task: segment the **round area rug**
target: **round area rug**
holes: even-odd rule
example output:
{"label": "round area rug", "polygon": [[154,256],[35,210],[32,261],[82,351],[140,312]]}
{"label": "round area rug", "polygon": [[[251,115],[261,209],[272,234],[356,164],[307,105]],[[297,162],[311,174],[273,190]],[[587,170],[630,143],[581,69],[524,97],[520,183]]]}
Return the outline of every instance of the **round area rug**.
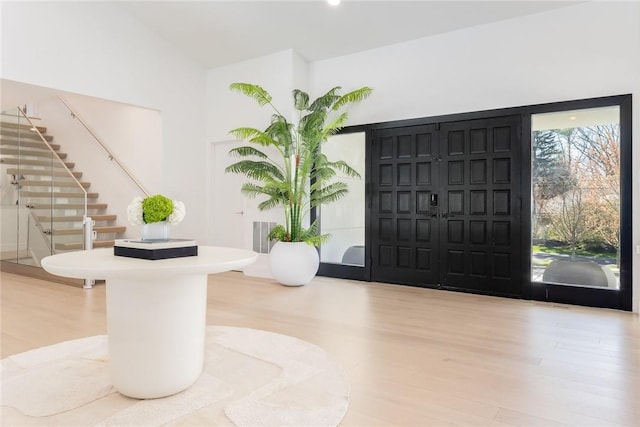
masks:
{"label": "round area rug", "polygon": [[13,426],[46,425],[51,426],[156,426],[160,425],[273,426],[337,426],[347,411],[349,396],[348,380],[339,366],[328,357],[327,353],[315,345],[289,336],[252,329],[217,326],[207,326],[206,350],[204,371],[196,383],[185,391],[163,398],[147,400],[130,399],[120,394],[111,386],[107,369],[107,337],[103,335],[68,341],[11,356],[0,361],[0,374],[2,378],[2,425]]}

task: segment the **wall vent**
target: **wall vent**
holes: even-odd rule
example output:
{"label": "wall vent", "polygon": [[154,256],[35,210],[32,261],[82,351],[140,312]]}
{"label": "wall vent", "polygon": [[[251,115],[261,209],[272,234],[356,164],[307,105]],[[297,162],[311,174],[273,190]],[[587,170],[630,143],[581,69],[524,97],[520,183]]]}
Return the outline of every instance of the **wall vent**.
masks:
{"label": "wall vent", "polygon": [[274,241],[269,241],[268,236],[269,232],[276,226],[276,222],[253,222],[253,250],[258,253],[262,253],[266,254],[270,252],[271,248],[275,243]]}

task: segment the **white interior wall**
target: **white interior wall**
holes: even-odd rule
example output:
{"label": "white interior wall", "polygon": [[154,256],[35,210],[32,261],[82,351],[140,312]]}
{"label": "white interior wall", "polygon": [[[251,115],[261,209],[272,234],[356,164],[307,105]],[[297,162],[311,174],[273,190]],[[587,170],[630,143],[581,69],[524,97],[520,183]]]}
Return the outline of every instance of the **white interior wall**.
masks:
{"label": "white interior wall", "polygon": [[[162,193],[186,203],[187,213],[184,222],[175,227],[174,234],[204,241],[206,220],[205,185],[206,148],[205,99],[206,71],[182,54],[119,7],[116,2],[1,2],[1,44],[2,48],[0,77],[7,79],[139,106],[159,111],[162,118],[162,161],[159,187],[149,189],[154,193]],[[132,170],[143,169],[149,160],[144,156],[136,156],[136,162],[130,166]]]}
{"label": "white interior wall", "polygon": [[639,88],[638,68],[640,60],[639,37],[640,4],[629,2],[589,2],[578,5],[420,39],[413,41],[313,63],[311,67],[312,91],[325,90],[338,82],[345,87],[358,87],[365,84],[374,87],[373,95],[350,113],[351,124],[370,123],[560,101],[630,93]]}

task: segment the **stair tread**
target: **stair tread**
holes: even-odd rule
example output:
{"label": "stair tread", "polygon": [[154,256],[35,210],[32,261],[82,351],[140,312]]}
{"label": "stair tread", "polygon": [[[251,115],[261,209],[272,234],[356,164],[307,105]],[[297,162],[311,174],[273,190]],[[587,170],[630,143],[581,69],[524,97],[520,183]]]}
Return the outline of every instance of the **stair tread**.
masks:
{"label": "stair tread", "polygon": [[[45,223],[53,221],[56,222],[80,222],[84,219],[82,215],[72,215],[64,216],[38,216],[37,219],[40,222],[45,222]],[[117,219],[117,214],[98,214],[89,216],[95,221],[113,221]]]}
{"label": "stair tread", "polygon": [[[2,126],[0,126],[0,135],[18,137],[22,139],[35,140],[41,140],[40,136],[35,132],[31,131],[23,132],[19,132],[15,130]],[[53,136],[49,135],[42,135],[47,142],[53,141]]]}
{"label": "stair tread", "polygon": [[[49,192],[27,191],[21,191],[20,193],[22,196],[39,198],[37,197],[49,197],[53,196],[63,198],[84,198],[84,193],[80,192]],[[86,193],[88,199],[94,199],[99,197],[99,193]]]}
{"label": "stair tread", "polygon": [[[41,140],[35,141],[26,141],[19,139],[21,138],[4,136],[0,135],[0,146],[19,146],[33,148],[47,148],[45,144]],[[49,143],[49,146],[55,151],[60,150],[60,144]]]}
{"label": "stair tread", "polygon": [[[126,231],[127,226],[96,226],[92,228],[97,234],[106,233],[122,233]],[[52,234],[57,236],[66,235],[83,235],[83,230],[80,226],[75,228],[54,228]]]}
{"label": "stair tread", "polygon": [[[66,243],[55,243],[55,250],[74,250],[83,249],[83,242],[68,242]],[[115,243],[115,240],[97,240],[93,241],[93,248],[106,247],[113,247]]]}
{"label": "stair tread", "polygon": [[[15,165],[21,164],[19,165],[43,166],[52,167],[58,169],[62,168],[62,165],[57,161],[52,162],[45,160],[19,159],[4,157],[0,158],[0,163]],[[73,169],[76,163],[70,162],[64,162],[64,163],[68,169]]]}
{"label": "stair tread", "polygon": [[[30,203],[29,206],[30,208],[35,210],[42,209],[51,209],[53,206],[53,209],[83,209],[85,204],[61,203],[52,205],[45,203]],[[107,208],[109,206],[105,203],[88,203],[87,208],[91,210],[102,210]]]}
{"label": "stair tread", "polygon": [[[48,158],[52,157],[52,152],[48,148],[40,150],[34,150],[19,148],[14,148],[0,147],[0,154],[7,155],[25,156],[34,157],[44,157]],[[67,153],[56,152],[56,155],[61,159],[67,159]]]}
{"label": "stair tread", "polygon": [[[21,180],[20,183],[23,187],[55,187],[53,188],[62,187],[68,187],[77,188],[78,186],[75,181],[65,181],[67,182],[54,181],[53,184],[47,180]],[[91,183],[87,182],[80,182],[81,186],[86,189],[90,187]]]}
{"label": "stair tread", "polygon": [[[7,171],[8,174],[17,175],[27,176],[31,175],[44,176],[51,176],[51,170],[41,169],[19,168],[8,168]],[[57,170],[53,172],[53,176],[65,178],[70,178],[68,172],[64,170]],[[77,178],[81,177],[83,173],[79,172],[72,171],[72,175]]]}
{"label": "stair tread", "polygon": [[[23,129],[29,131],[33,127],[25,121],[23,122],[25,123],[16,123],[4,121],[0,121],[0,127],[5,128],[19,129]],[[37,125],[35,126],[42,134],[46,133],[47,129],[46,127]]]}

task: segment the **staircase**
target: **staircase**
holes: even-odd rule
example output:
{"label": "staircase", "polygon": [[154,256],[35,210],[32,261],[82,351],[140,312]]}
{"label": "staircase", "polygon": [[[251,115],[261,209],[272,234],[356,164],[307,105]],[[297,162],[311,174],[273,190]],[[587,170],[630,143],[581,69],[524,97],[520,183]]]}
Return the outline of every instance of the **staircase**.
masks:
{"label": "staircase", "polygon": [[87,213],[95,222],[94,231],[96,236],[92,247],[110,247],[114,245],[114,239],[126,231],[126,227],[116,225],[117,215],[106,213],[108,205],[100,201],[98,193],[87,191],[92,184],[81,180],[82,172],[74,171],[75,164],[67,161],[67,154],[60,151],[60,145],[53,142],[53,136],[47,134],[47,128],[38,126],[38,130],[71,172],[73,178],[34,130],[28,125],[7,121],[4,117],[0,123],[0,171],[3,184],[10,182],[15,190],[15,201],[19,209],[27,208],[30,214],[29,218],[44,237],[51,253],[84,249],[83,218],[85,203],[84,189],[87,193],[86,197]]}

